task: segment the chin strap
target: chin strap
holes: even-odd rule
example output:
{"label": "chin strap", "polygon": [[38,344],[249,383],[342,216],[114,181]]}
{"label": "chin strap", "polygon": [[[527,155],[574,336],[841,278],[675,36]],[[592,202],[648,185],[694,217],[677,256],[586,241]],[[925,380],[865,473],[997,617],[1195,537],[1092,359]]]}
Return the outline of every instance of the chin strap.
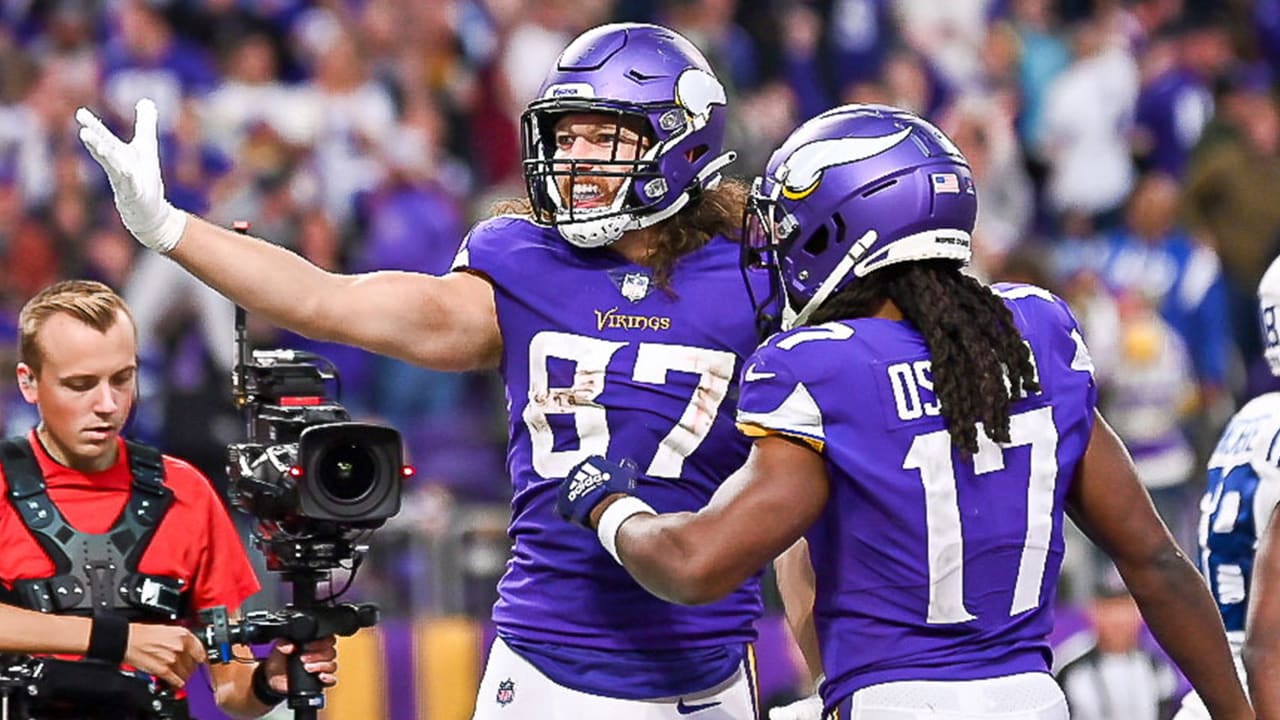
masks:
{"label": "chin strap", "polygon": [[615,215],[610,217],[556,224],[556,229],[565,240],[576,247],[589,249],[607,246],[620,239],[623,233],[630,229],[633,218],[623,215]]}
{"label": "chin strap", "polygon": [[[695,176],[690,186],[706,189],[717,187],[721,179],[718,171],[736,159],[737,153],[733,151],[727,151],[712,161]],[[625,229],[641,229],[650,227],[673,216],[687,205],[692,196],[691,190],[685,190],[670,206],[654,213],[637,218],[635,226]]]}
{"label": "chin strap", "polygon": [[[718,185],[720,181],[718,173],[721,169],[737,159],[737,153],[734,151],[727,151],[712,161],[695,176],[695,182],[704,187],[709,189]],[[711,177],[714,173],[716,177]]]}

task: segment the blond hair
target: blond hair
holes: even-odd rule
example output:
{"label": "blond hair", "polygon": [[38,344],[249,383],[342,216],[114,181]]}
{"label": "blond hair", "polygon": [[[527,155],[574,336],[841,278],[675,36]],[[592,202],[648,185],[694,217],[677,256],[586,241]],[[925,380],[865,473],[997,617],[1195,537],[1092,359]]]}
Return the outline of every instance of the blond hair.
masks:
{"label": "blond hair", "polygon": [[69,280],[56,283],[39,292],[24,305],[19,315],[18,359],[38,374],[45,354],[37,341],[37,335],[48,319],[58,313],[63,313],[101,332],[105,333],[115,325],[122,311],[133,325],[132,314],[123,299],[113,290],[101,282],[81,280]]}

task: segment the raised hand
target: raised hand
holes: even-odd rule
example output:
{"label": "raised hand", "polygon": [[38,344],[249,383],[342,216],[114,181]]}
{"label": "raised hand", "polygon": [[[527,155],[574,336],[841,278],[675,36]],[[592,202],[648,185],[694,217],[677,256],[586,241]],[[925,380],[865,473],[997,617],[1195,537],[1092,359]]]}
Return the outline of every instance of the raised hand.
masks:
{"label": "raised hand", "polygon": [[176,246],[186,226],[187,214],[176,209],[165,199],[159,161],[157,138],[157,108],[152,100],[145,98],[137,102],[134,138],[127,144],[113,134],[90,110],[80,107],[74,116],[80,125],[79,138],[92,156],[107,174],[113,193],[115,203],[124,225],[138,241],[150,248],[166,253]]}
{"label": "raised hand", "polygon": [[155,676],[174,687],[182,687],[198,666],[206,661],[205,650],[197,638],[187,629],[179,626],[132,623],[129,628],[129,634],[124,661],[128,665]]}

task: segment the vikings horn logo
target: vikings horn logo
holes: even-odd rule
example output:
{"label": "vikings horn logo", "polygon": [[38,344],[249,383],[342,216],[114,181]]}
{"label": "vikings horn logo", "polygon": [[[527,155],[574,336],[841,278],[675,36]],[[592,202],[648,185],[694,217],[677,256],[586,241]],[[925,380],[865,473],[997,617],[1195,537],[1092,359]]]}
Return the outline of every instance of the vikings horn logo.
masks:
{"label": "vikings horn logo", "polygon": [[691,117],[697,119],[694,124],[699,127],[705,124],[709,118],[712,105],[727,105],[727,97],[723,86],[712,74],[697,68],[690,68],[682,72],[676,83],[675,94],[676,104],[685,108]]}
{"label": "vikings horn logo", "polygon": [[804,145],[791,154],[775,174],[783,183],[782,193],[787,199],[798,200],[810,194],[817,186],[824,171],[830,167],[865,160],[895,147],[910,135],[912,128],[905,128],[891,135],[870,137],[845,137],[820,140]]}

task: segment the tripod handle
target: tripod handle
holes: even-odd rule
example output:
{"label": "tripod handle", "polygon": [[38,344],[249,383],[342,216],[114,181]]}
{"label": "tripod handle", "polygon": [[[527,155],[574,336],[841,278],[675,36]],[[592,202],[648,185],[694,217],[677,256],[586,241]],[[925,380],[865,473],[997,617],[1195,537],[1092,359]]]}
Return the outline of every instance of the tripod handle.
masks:
{"label": "tripod handle", "polygon": [[295,645],[295,651],[287,657],[286,663],[288,686],[288,707],[295,712],[295,718],[303,716],[298,711],[305,709],[318,709],[324,707],[325,701],[323,693],[324,687],[316,674],[307,672],[301,658],[302,645]]}

